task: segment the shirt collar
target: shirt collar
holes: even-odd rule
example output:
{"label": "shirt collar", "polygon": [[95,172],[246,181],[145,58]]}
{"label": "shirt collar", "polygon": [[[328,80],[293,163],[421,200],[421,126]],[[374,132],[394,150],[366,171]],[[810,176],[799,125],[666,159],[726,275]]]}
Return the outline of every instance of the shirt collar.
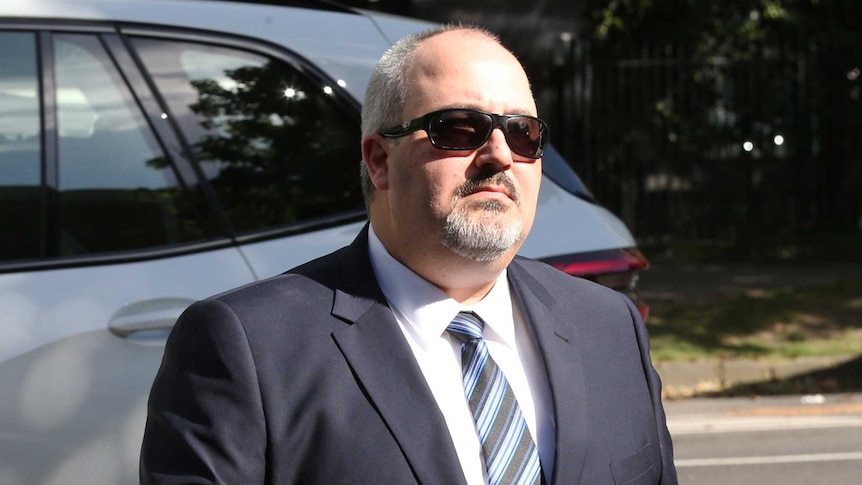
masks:
{"label": "shirt collar", "polygon": [[447,326],[459,311],[474,311],[486,322],[485,338],[500,341],[514,349],[514,328],[512,304],[506,269],[499,275],[492,289],[481,301],[469,306],[460,303],[447,295],[437,287],[402,264],[392,257],[371,227],[369,227],[369,256],[379,284],[390,305],[404,318],[405,322],[426,339],[438,338],[444,333]]}

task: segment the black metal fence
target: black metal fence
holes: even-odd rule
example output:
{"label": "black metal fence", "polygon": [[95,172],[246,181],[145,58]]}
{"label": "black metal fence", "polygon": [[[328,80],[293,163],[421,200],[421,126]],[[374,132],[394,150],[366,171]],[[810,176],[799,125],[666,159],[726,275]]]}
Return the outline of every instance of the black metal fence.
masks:
{"label": "black metal fence", "polygon": [[567,57],[538,87],[540,107],[558,128],[551,136],[601,202],[622,217],[643,244],[677,248],[696,247],[702,252],[760,256],[793,257],[803,242],[817,235],[859,233],[862,213],[862,123],[858,58],[836,66],[819,61],[815,46],[797,40],[784,48],[764,50],[740,59],[698,56],[678,46],[615,45],[613,49],[591,49],[590,42],[561,40]]}

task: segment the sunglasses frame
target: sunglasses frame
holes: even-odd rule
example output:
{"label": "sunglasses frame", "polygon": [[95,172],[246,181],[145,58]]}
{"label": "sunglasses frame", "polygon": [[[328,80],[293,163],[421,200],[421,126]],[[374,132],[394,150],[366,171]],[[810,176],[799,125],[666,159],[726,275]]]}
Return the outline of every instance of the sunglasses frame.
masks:
{"label": "sunglasses frame", "polygon": [[[532,159],[540,159],[543,155],[548,142],[548,126],[544,121],[536,117],[527,115],[501,115],[470,108],[448,108],[431,112],[391,128],[381,131],[379,135],[390,138],[397,138],[419,130],[425,131],[431,144],[436,148],[444,150],[475,150],[486,144],[493,130],[500,126],[510,150],[521,156]],[[442,115],[450,112],[466,112],[484,115],[491,119],[491,126],[484,138],[476,146],[454,147],[439,145],[431,135],[431,123]],[[526,118],[537,121],[540,129],[538,154],[534,156],[516,151],[509,138],[509,134],[506,123],[512,118]]]}

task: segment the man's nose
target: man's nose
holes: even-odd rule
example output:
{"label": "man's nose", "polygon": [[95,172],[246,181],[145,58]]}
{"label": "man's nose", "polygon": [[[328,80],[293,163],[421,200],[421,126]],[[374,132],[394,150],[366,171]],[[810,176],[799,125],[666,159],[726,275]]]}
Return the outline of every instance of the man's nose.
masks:
{"label": "man's nose", "polygon": [[479,167],[487,170],[493,166],[498,170],[505,170],[512,165],[514,155],[508,144],[503,131],[501,127],[495,127],[492,131],[486,143],[477,150],[476,163]]}

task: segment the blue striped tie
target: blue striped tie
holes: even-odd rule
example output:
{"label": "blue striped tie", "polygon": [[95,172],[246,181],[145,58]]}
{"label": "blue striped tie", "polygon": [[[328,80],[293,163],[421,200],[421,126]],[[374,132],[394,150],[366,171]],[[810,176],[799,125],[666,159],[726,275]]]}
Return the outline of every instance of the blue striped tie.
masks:
{"label": "blue striped tie", "polygon": [[474,312],[460,312],[446,329],[461,342],[462,374],[466,396],[471,408],[483,450],[490,484],[526,484],[537,485],[541,483],[541,469],[537,450],[528,430],[519,405],[502,371],[490,356],[483,335],[484,321]]}

